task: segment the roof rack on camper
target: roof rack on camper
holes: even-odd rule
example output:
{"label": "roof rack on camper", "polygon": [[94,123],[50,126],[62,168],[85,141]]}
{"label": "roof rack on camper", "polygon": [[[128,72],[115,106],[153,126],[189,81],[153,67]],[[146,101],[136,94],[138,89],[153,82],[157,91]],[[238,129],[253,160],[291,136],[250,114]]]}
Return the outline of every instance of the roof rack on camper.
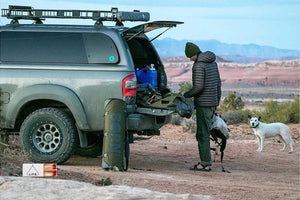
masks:
{"label": "roof rack on camper", "polygon": [[116,26],[123,26],[122,22],[127,21],[149,21],[151,15],[147,12],[141,12],[137,10],[131,11],[118,11],[118,8],[112,7],[110,11],[92,10],[67,10],[45,9],[35,9],[30,6],[21,6],[9,5],[9,9],[2,9],[1,17],[7,17],[8,19],[12,19],[11,24],[19,24],[19,20],[34,20],[36,24],[43,24],[42,20],[44,20],[47,18],[72,19],[91,19],[96,21],[95,25],[99,26],[103,26],[103,21],[111,21],[116,22]]}

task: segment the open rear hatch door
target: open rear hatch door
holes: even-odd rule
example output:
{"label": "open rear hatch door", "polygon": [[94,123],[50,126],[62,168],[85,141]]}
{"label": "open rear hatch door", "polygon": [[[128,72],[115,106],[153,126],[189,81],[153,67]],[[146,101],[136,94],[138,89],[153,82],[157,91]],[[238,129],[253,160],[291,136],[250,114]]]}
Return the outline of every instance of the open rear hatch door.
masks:
{"label": "open rear hatch door", "polygon": [[[170,92],[164,95],[157,93],[156,88],[148,87],[142,87],[140,91],[140,95],[137,95],[137,99],[138,105],[136,112],[142,114],[158,116],[165,116],[169,115],[173,113],[178,113],[180,116],[189,118],[192,114],[194,109],[194,105],[191,99],[186,99],[180,94],[176,94]],[[157,29],[162,28],[167,28],[165,30],[153,38],[150,42],[158,37],[171,28],[175,27],[179,24],[183,24],[183,22],[175,21],[154,21],[152,22],[146,23],[124,30],[122,34],[126,39],[128,41],[141,34],[144,34]]]}
{"label": "open rear hatch door", "polygon": [[128,38],[127,40],[130,40],[136,36],[143,33],[147,33],[153,30],[155,30],[161,28],[167,28],[166,30],[154,37],[151,41],[155,39],[171,28],[175,27],[179,24],[183,24],[183,22],[175,21],[155,21],[151,22],[143,24],[127,29],[122,33],[124,37],[125,36],[129,37]]}

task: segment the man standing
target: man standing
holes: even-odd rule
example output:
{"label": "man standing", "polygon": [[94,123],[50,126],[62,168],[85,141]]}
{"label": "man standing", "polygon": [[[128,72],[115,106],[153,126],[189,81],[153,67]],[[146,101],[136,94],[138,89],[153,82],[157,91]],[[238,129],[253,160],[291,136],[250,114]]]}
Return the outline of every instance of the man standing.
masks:
{"label": "man standing", "polygon": [[[196,109],[197,128],[196,137],[198,144],[199,153],[201,161],[190,169],[194,170],[210,171],[211,162],[210,143],[210,127],[212,123],[212,118],[216,108],[219,104],[221,96],[221,82],[217,64],[215,61],[217,56],[212,52],[208,51],[202,53],[197,45],[187,42],[185,48],[185,53],[188,58],[194,62],[192,70],[192,79],[193,87],[183,95],[187,98],[193,97]],[[199,168],[199,164],[203,167]]]}

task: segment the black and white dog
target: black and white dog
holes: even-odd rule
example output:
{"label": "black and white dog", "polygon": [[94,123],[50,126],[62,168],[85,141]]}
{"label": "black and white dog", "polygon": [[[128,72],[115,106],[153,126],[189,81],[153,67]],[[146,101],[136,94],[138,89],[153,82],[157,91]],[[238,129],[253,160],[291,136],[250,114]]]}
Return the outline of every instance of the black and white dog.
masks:
{"label": "black and white dog", "polygon": [[266,123],[260,122],[261,117],[252,117],[249,115],[248,117],[250,121],[250,125],[252,128],[254,132],[254,134],[257,138],[258,143],[258,147],[257,151],[260,152],[263,150],[264,143],[264,139],[268,137],[270,137],[279,136],[281,140],[282,140],[284,145],[281,151],[285,150],[287,144],[289,144],[290,148],[290,153],[293,152],[293,146],[294,142],[289,133],[289,127],[286,125],[282,123],[272,123],[268,124]]}

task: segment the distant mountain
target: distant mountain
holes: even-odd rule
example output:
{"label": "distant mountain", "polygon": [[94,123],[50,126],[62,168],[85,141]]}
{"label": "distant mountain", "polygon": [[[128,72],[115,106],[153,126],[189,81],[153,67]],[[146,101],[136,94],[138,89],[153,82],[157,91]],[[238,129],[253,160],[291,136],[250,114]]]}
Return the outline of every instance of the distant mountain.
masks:
{"label": "distant mountain", "polygon": [[[250,57],[235,55],[218,55],[228,62],[233,62],[246,64],[253,63],[268,61],[273,60],[283,61],[286,60],[295,60],[300,58],[298,57],[293,56],[281,57]],[[218,62],[223,62],[221,61],[220,61]]]}
{"label": "distant mountain", "polygon": [[[231,44],[223,43],[219,41],[215,40],[200,40],[198,41],[191,41],[199,46],[202,51],[208,51],[206,50],[212,51],[221,57],[229,61],[247,63],[247,60],[251,60],[256,62],[261,61],[273,59],[287,59],[287,60],[299,58],[300,54],[298,50],[281,49],[269,46],[262,46],[255,44],[248,44],[244,45],[240,44]],[[165,57],[184,56],[184,48],[187,40],[178,40],[167,38],[160,40],[154,40],[153,43],[161,57]]]}
{"label": "distant mountain", "polygon": [[[234,63],[222,62],[224,61],[218,63],[218,66],[222,82],[222,88],[227,88],[232,90],[230,91],[235,91],[231,88],[249,88],[252,92],[256,91],[256,87],[284,87],[299,88],[300,79],[299,74],[300,59],[295,60],[275,61],[270,61],[247,64]],[[168,85],[171,87],[183,82],[191,82],[192,74],[192,67],[193,63],[188,60],[184,55],[180,57],[174,57],[162,58],[162,62],[164,63],[165,71],[167,75],[168,79]],[[291,90],[284,92],[284,89],[281,89],[283,93],[288,94],[292,94]],[[250,96],[255,93],[250,92]],[[299,93],[298,91],[295,95]],[[252,88],[255,87],[255,90]]]}
{"label": "distant mountain", "polygon": [[[162,57],[162,62],[165,63],[186,63],[190,62],[191,63],[189,58],[188,58],[185,56],[180,56],[176,57]],[[216,62],[220,62],[224,63],[228,62],[227,63],[231,61],[228,61],[218,56],[216,56]]]}

